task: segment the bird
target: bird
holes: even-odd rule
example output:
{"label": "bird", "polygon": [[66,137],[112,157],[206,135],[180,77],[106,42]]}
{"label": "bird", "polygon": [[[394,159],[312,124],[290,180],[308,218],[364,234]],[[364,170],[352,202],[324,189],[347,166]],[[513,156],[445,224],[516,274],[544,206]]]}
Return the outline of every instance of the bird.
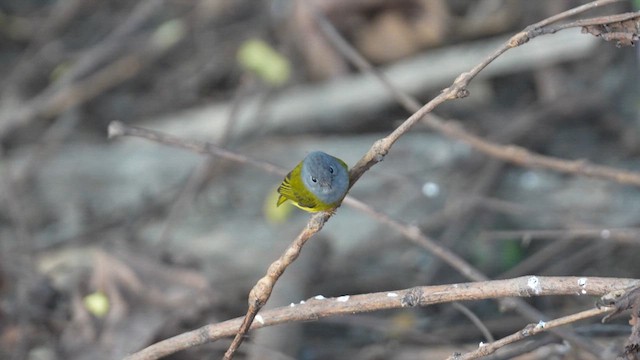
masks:
{"label": "bird", "polygon": [[316,212],[329,210],[338,207],[350,188],[349,171],[347,164],[340,159],[321,151],[312,151],[302,161],[287,174],[277,190],[279,195],[277,202],[277,207],[289,200],[297,207],[308,212]]}

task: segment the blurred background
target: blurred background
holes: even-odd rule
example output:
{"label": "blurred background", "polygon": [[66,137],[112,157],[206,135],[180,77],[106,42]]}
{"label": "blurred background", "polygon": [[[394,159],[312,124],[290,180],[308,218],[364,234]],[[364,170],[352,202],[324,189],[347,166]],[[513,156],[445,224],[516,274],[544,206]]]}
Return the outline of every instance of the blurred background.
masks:
{"label": "blurred background", "polygon": [[[117,359],[162,339],[209,324],[244,315],[248,291],[306,223],[308,214],[290,207],[275,208],[274,191],[282,179],[243,164],[210,158],[131,137],[107,141],[107,126],[113,119],[191,139],[210,141],[237,152],[291,169],[310,151],[321,150],[341,158],[351,167],[370,147],[409,116],[372,76],[359,73],[330,42],[304,2],[231,0],[1,0],[0,13],[0,359]],[[639,278],[640,193],[637,188],[605,181],[513,166],[488,158],[466,145],[417,125],[349,192],[352,196],[396,219],[414,225],[495,279],[528,274],[627,277]],[[503,55],[470,84],[470,97],[439,106],[436,113],[491,141],[522,146],[542,154],[640,171],[640,105],[638,51],[571,29],[536,39]],[[524,27],[587,1],[463,0],[315,0],[315,10],[399,87],[426,102]],[[327,297],[467,281],[462,275],[366,214],[343,205],[277,284],[267,308],[283,306],[320,294]],[[251,332],[237,359],[435,359],[474,349],[486,338],[458,309],[448,304],[276,326]],[[588,355],[549,334],[504,350],[493,359],[589,359]],[[575,325],[576,333],[618,352],[631,330],[624,316],[604,325],[596,319]],[[517,331],[530,322],[487,301],[468,303],[496,338]],[[552,297],[527,299],[551,318],[592,307],[596,298]],[[170,359],[220,358],[229,341],[220,341],[175,354]],[[580,17],[638,11],[639,2],[623,1]]]}

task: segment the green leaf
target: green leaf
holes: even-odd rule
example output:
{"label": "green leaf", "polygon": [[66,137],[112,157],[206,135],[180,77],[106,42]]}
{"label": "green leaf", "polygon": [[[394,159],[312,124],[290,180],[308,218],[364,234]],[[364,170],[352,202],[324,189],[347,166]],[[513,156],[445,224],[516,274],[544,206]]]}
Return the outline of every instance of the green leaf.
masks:
{"label": "green leaf", "polygon": [[524,253],[518,241],[504,241],[501,250],[502,256],[502,267],[506,269],[511,268],[520,262],[524,258]]}
{"label": "green leaf", "polygon": [[290,63],[286,58],[271,47],[265,41],[254,39],[250,39],[243,43],[237,53],[237,59],[241,66],[259,76],[264,81],[269,84],[276,86],[284,84],[290,77]]}

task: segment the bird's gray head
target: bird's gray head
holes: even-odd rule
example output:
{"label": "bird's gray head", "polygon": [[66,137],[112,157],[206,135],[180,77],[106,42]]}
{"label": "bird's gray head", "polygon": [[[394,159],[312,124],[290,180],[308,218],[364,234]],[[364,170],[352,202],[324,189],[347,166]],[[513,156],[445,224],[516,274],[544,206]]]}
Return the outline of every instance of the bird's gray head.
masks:
{"label": "bird's gray head", "polygon": [[307,189],[308,189],[323,202],[330,204],[337,202],[343,198],[347,191],[349,186],[349,176],[348,171],[342,163],[337,158],[320,151],[316,151],[308,154],[303,161],[301,172],[301,177]]}

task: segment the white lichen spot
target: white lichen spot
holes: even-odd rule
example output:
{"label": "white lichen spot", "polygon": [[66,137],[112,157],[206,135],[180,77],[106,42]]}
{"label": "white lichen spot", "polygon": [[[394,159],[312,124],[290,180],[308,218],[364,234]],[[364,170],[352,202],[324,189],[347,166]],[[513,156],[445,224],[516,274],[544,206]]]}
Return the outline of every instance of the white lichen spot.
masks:
{"label": "white lichen spot", "polygon": [[587,293],[586,289],[587,283],[587,278],[583,277],[582,277],[578,279],[578,284],[581,289],[579,293],[581,295],[586,295]]}
{"label": "white lichen spot", "polygon": [[541,320],[540,320],[538,324],[535,326],[540,329],[544,329],[546,326],[546,322],[545,322]]}
{"label": "white lichen spot", "polygon": [[337,302],[346,302],[348,301],[350,297],[349,295],[344,295],[346,296],[341,296],[336,299]]}
{"label": "white lichen spot", "polygon": [[295,307],[295,305],[292,301],[292,304],[291,302],[289,306],[291,307]]}
{"label": "white lichen spot", "polygon": [[485,343],[481,341],[479,344],[479,348],[481,348],[485,346],[486,344]]}
{"label": "white lichen spot", "polygon": [[387,297],[398,297],[398,294],[393,292],[389,292],[388,294],[387,292]]}
{"label": "white lichen spot", "polygon": [[313,298],[317,300],[322,300],[327,299],[322,295],[318,295]]}
{"label": "white lichen spot", "polygon": [[302,305],[306,303],[304,302],[306,301],[302,300],[300,301],[300,305]]}
{"label": "white lichen spot", "polygon": [[531,288],[532,293],[536,295],[540,294],[541,290],[540,283],[539,279],[535,276],[530,276],[527,282],[527,285],[530,290]]}
{"label": "white lichen spot", "polygon": [[600,233],[600,237],[603,239],[609,239],[611,235],[611,234],[610,230],[606,229],[603,229]]}
{"label": "white lichen spot", "polygon": [[584,288],[585,287],[586,287],[587,282],[587,278],[583,277],[582,277],[578,279],[578,284],[579,286]]}
{"label": "white lichen spot", "polygon": [[259,314],[258,313],[255,317],[255,320],[259,322],[262,325],[266,324],[265,323],[264,318]]}

